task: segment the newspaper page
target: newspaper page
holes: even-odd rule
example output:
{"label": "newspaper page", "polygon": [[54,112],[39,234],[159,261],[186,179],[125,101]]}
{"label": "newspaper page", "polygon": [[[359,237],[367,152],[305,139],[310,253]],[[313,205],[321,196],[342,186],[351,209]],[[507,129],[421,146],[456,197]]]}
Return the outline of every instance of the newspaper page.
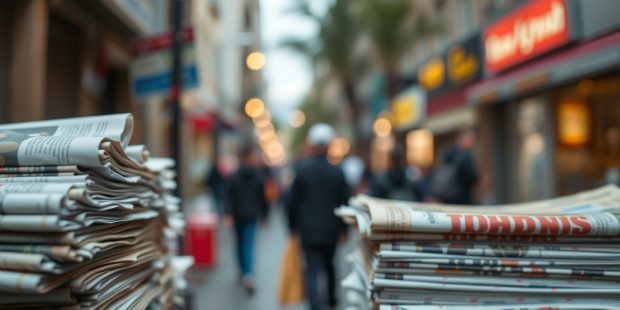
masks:
{"label": "newspaper page", "polygon": [[437,233],[464,234],[485,234],[542,235],[569,236],[620,236],[620,222],[618,215],[607,212],[565,215],[534,215],[504,214],[470,214],[420,211],[407,208],[374,206],[370,205],[370,211],[373,229]]}
{"label": "newspaper page", "polygon": [[613,258],[603,258],[584,260],[579,260],[567,258],[563,259],[547,258],[538,258],[534,259],[522,258],[502,258],[494,257],[472,256],[450,255],[427,253],[391,251],[381,251],[378,255],[381,259],[390,260],[407,261],[420,263],[439,264],[464,265],[481,266],[588,266],[588,268],[595,266],[606,266],[598,268],[605,268],[608,270],[620,270],[620,264],[618,260]]}
{"label": "newspaper page", "polygon": [[583,236],[578,237],[568,236],[540,235],[500,235],[474,234],[424,233],[389,231],[374,231],[371,235],[361,236],[372,242],[407,240],[426,241],[452,241],[465,242],[488,243],[498,243],[525,244],[537,243],[562,244],[582,243],[597,244],[615,243],[620,242],[620,237]]}
{"label": "newspaper page", "polygon": [[418,210],[461,213],[466,214],[494,213],[499,214],[519,214],[542,215],[559,215],[591,213],[595,212],[620,210],[620,188],[612,184],[573,194],[551,199],[521,203],[479,206],[475,205],[455,205],[435,203],[425,203],[390,200],[375,198],[365,195],[359,195],[352,198],[350,202],[350,206],[361,208],[366,210],[371,206],[406,208]]}
{"label": "newspaper page", "polygon": [[41,254],[62,262],[81,262],[84,258],[84,252],[75,249],[70,246],[64,245],[53,245],[31,244],[6,244],[2,243],[0,246],[0,252],[22,253]]}
{"label": "newspaper page", "polygon": [[463,284],[408,281],[376,278],[373,282],[375,286],[414,289],[433,289],[445,291],[465,291],[473,293],[481,292],[492,293],[528,293],[532,294],[541,293],[553,295],[556,294],[577,294],[582,295],[595,294],[602,295],[604,294],[615,295],[620,293],[620,286],[610,286],[599,288],[590,288],[586,287],[572,288],[526,287],[516,287],[492,285],[473,285]]}
{"label": "newspaper page", "polygon": [[[511,235],[541,235],[564,236],[618,236],[620,232],[620,221],[616,214],[620,214],[620,189],[614,186],[605,186],[598,189],[570,196],[545,201],[514,205],[495,206],[491,209],[472,207],[454,207],[447,205],[432,205],[405,203],[361,197],[356,201],[364,200],[363,206],[367,208],[370,220],[370,231],[405,231],[425,233]],[[362,216],[356,215],[355,220],[363,229],[366,225],[358,223],[366,219]],[[355,210],[354,214],[364,213]]]}
{"label": "newspaper page", "polygon": [[102,167],[102,162],[99,155],[100,144],[106,139],[102,137],[76,137],[54,136],[41,136],[11,135],[0,132],[0,167],[41,166],[52,166],[75,165],[87,167]]}
{"label": "newspaper page", "polygon": [[[579,302],[565,301],[561,300],[557,301],[550,300],[545,302],[538,303],[524,304],[519,302],[513,303],[502,303],[499,305],[484,305],[484,304],[475,306],[475,310],[517,309],[522,310],[538,310],[542,309],[565,310],[601,309],[615,310],[620,309],[620,304],[612,300],[595,300]],[[427,304],[417,305],[393,305],[392,303],[379,305],[379,310],[472,310],[472,304],[459,304],[451,305],[435,304],[431,305]]]}
{"label": "newspaper page", "polygon": [[498,265],[446,264],[422,263],[407,261],[389,261],[387,262],[381,262],[378,266],[389,269],[393,268],[412,269],[412,272],[423,274],[423,273],[450,274],[456,272],[463,275],[473,275],[477,274],[481,275],[498,276],[506,274],[518,274],[526,276],[546,275],[561,276],[567,277],[572,276],[576,276],[593,279],[600,278],[614,278],[614,281],[620,277],[620,271],[616,267],[614,271],[608,266],[598,268],[588,266],[588,269],[580,268],[570,268],[570,266],[561,266],[554,268],[540,266],[530,267],[506,265],[507,266]]}
{"label": "newspaper page", "polygon": [[30,271],[52,273],[59,273],[63,271],[57,264],[46,256],[47,255],[28,253],[0,252],[0,269],[16,270],[21,271]]}
{"label": "newspaper page", "polygon": [[16,294],[11,292],[0,292],[0,306],[10,306],[14,307],[21,306],[24,304],[31,304],[35,307],[40,307],[43,305],[48,306],[63,305],[75,303],[75,299],[72,295],[70,289],[60,289],[44,294],[28,294],[24,293],[20,294]]}
{"label": "newspaper page", "polygon": [[149,150],[147,149],[145,145],[130,145],[125,148],[125,150],[128,156],[137,162],[141,164],[143,164],[147,161],[149,160],[150,154]]}
{"label": "newspaper page", "polygon": [[375,279],[388,279],[406,281],[412,281],[436,283],[451,283],[469,285],[492,286],[530,287],[567,288],[606,288],[610,286],[610,281],[575,279],[548,279],[517,277],[498,277],[490,281],[488,277],[480,276],[460,276],[456,275],[450,276],[428,275],[420,275],[401,273],[389,273],[377,272],[374,276]]}
{"label": "newspaper page", "polygon": [[0,126],[0,133],[12,135],[41,136],[74,137],[103,137],[115,141],[120,141],[125,146],[127,146],[133,132],[134,126],[134,120],[132,115],[128,113],[111,115],[83,117],[20,123],[4,124]]}
{"label": "newspaper page", "polygon": [[620,249],[616,246],[596,246],[574,245],[561,246],[527,245],[499,244],[494,245],[482,244],[446,243],[395,242],[393,243],[382,243],[380,246],[380,251],[393,251],[407,253],[432,253],[444,255],[453,255],[510,258],[551,258],[574,259],[620,259]]}
{"label": "newspaper page", "polygon": [[[372,240],[403,239],[416,236],[404,234],[409,232],[437,234],[511,235],[552,236],[613,236],[620,228],[615,214],[620,214],[620,188],[613,185],[607,185],[596,189],[568,196],[548,200],[519,204],[499,205],[490,207],[445,205],[441,204],[417,203],[378,199],[363,195],[359,195],[351,199],[349,207],[342,207],[334,211],[347,222],[356,225],[361,236]],[[587,232],[576,227],[570,222],[581,221],[581,216],[586,216],[587,226],[595,225],[595,228]]]}
{"label": "newspaper page", "polygon": [[59,232],[68,231],[82,227],[82,225],[76,222],[62,218],[56,215],[0,215],[0,231],[31,232]]}

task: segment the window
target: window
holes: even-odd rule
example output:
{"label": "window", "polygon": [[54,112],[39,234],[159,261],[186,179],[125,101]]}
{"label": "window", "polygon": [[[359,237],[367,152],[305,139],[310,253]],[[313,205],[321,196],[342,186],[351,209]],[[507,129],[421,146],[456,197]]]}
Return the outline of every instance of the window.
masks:
{"label": "window", "polygon": [[461,37],[471,32],[475,28],[476,24],[474,13],[474,1],[466,0],[459,0],[458,6],[459,22],[458,32],[458,36]]}

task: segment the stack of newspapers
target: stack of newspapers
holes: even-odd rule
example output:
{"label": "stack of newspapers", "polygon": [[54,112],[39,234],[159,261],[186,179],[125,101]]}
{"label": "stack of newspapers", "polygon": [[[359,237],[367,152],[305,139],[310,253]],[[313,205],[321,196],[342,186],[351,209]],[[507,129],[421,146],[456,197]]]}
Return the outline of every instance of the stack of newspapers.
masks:
{"label": "stack of newspapers", "polygon": [[346,294],[345,298],[351,309],[535,309],[620,309],[620,189],[611,184],[597,189],[555,199],[519,204],[488,206],[462,206],[382,200],[364,196],[353,197],[348,206],[339,208],[336,212],[348,222],[356,226],[360,236],[359,246],[347,256],[353,271],[341,282]]}
{"label": "stack of newspapers", "polygon": [[0,125],[0,308],[37,308],[41,307],[122,309],[169,308],[181,302],[175,292],[175,280],[178,276],[178,268],[174,268],[173,241],[183,228],[184,223],[179,211],[180,200],[171,194],[175,187],[173,168],[175,162],[162,158],[151,158],[145,146],[128,146],[133,129],[133,117],[129,114],[112,115]]}

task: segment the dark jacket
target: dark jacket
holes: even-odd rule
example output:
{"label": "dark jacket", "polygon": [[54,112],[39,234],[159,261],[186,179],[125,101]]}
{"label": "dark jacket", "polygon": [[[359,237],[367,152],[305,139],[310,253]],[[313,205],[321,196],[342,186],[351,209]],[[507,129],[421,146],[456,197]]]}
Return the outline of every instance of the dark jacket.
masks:
{"label": "dark jacket", "polygon": [[445,203],[454,204],[472,204],[472,191],[474,186],[478,181],[479,177],[475,165],[473,157],[470,151],[463,150],[455,146],[454,148],[449,149],[444,158],[444,164],[457,165],[457,179],[455,183],[457,184],[458,194],[454,201],[444,201]]}
{"label": "dark jacket", "polygon": [[422,197],[420,186],[418,183],[409,179],[406,174],[405,167],[397,167],[399,168],[392,169],[374,179],[371,185],[371,196],[386,199],[398,199],[399,194],[403,197],[409,197],[404,200],[419,201],[423,198]]}
{"label": "dark jacket", "polygon": [[291,189],[287,203],[287,207],[289,211],[289,224],[291,231],[299,234],[302,244],[306,246],[330,246],[336,244],[341,233],[345,231],[346,226],[342,220],[334,214],[334,209],[348,202],[350,191],[342,171],[339,167],[333,165],[328,162],[326,156],[316,156],[306,160],[300,164],[296,172],[296,176]]}
{"label": "dark jacket", "polygon": [[264,187],[264,182],[261,174],[258,169],[247,166],[241,166],[230,178],[226,185],[226,194],[224,200],[227,213],[232,215],[235,220],[240,221],[252,221],[265,218],[267,213],[268,207],[265,196]]}

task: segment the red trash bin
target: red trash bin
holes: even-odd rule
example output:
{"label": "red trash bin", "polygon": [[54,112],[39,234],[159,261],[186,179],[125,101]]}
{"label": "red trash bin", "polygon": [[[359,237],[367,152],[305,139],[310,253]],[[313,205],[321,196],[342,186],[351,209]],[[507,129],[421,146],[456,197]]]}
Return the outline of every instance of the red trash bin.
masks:
{"label": "red trash bin", "polygon": [[186,244],[187,252],[194,257],[195,262],[193,266],[204,267],[211,267],[215,265],[217,256],[217,223],[218,219],[215,214],[205,211],[197,211],[189,215],[187,221],[187,229]]}

